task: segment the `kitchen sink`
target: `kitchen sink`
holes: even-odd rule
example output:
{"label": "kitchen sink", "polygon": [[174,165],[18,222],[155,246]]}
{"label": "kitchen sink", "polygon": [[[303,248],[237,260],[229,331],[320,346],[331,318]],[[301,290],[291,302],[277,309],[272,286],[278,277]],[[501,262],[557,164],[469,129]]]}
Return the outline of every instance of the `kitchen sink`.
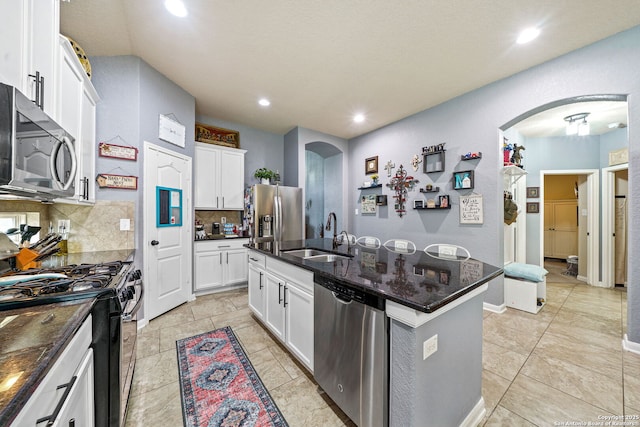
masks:
{"label": "kitchen sink", "polygon": [[312,256],[323,255],[327,254],[327,252],[315,249],[297,249],[293,250],[283,251],[283,253],[293,256],[303,258],[311,257]]}
{"label": "kitchen sink", "polygon": [[321,255],[318,255],[302,258],[308,261],[321,262],[332,262],[340,260],[349,260],[350,258],[351,257],[341,255],[333,254],[325,254]]}
{"label": "kitchen sink", "polygon": [[350,257],[316,249],[297,249],[295,250],[283,251],[283,254],[285,254],[304,259],[305,260],[317,262],[332,262],[343,259],[350,259]]}

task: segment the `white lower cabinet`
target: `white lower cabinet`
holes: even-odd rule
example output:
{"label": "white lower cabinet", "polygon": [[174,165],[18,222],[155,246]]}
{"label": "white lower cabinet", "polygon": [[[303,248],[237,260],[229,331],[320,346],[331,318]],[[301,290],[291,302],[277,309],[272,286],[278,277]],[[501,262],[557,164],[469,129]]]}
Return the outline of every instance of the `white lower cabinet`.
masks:
{"label": "white lower cabinet", "polygon": [[249,254],[248,279],[248,303],[250,308],[259,319],[263,320],[265,315],[265,299],[266,291],[265,287],[266,279],[266,273],[264,268],[254,262],[252,255],[252,250]]}
{"label": "white lower cabinet", "polygon": [[[94,426],[94,400],[93,353],[90,347],[92,336],[92,327],[91,316],[89,316],[31,396],[12,424],[13,427],[44,425],[63,426]],[[54,414],[58,404],[60,408],[58,414]],[[46,424],[47,420],[53,424]]]}
{"label": "white lower cabinet", "polygon": [[222,240],[200,241],[195,242],[194,271],[195,280],[194,284],[196,292],[215,290],[215,289],[243,283],[247,281],[247,265],[246,256],[247,250],[243,246],[247,241],[247,239],[236,239],[232,240]]}
{"label": "white lower cabinet", "polygon": [[265,259],[264,255],[254,251],[249,251],[249,307],[253,312],[277,338],[281,340],[291,353],[313,373],[314,311],[313,296],[313,273],[304,269],[270,258]]}
{"label": "white lower cabinet", "polygon": [[67,399],[61,408],[61,410],[53,426],[67,427],[94,426],[94,407],[93,392],[94,388],[93,373],[93,353],[91,348],[88,349],[82,362],[78,370],[75,375],[76,379],[72,387]]}

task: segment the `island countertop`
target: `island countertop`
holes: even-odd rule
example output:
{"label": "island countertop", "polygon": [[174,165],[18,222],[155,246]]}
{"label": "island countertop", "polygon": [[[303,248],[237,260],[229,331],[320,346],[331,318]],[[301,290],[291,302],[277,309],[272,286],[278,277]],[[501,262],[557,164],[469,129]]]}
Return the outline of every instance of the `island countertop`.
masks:
{"label": "island countertop", "polygon": [[[246,244],[248,248],[311,271],[316,275],[335,280],[343,284],[390,300],[424,313],[432,313],[502,274],[502,269],[473,258],[456,257],[452,258],[440,257],[435,253],[426,253],[422,251],[402,253],[391,251],[384,247],[375,248],[353,245],[349,249],[346,243],[334,248],[332,239],[308,239],[304,240]],[[302,248],[320,250],[348,256],[348,259],[340,259],[330,262],[319,262],[294,256],[285,252]]]}

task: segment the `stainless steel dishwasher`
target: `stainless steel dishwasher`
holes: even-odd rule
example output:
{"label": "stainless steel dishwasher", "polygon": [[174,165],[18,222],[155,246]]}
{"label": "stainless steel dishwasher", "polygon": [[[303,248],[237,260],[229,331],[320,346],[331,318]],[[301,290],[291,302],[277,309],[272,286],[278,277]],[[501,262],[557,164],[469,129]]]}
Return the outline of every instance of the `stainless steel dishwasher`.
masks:
{"label": "stainless steel dishwasher", "polygon": [[388,426],[388,321],[384,311],[385,303],[383,299],[343,285],[333,280],[316,275],[314,293],[314,377],[319,385],[336,404],[360,427],[381,426]]}

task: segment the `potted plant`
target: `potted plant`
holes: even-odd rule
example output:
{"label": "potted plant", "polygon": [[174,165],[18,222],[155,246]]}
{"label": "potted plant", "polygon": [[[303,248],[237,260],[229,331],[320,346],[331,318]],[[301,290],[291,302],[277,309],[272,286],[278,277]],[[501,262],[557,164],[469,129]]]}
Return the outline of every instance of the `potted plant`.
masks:
{"label": "potted plant", "polygon": [[262,184],[270,184],[270,180],[274,178],[275,177],[275,173],[271,170],[263,167],[256,170],[254,174],[254,177],[260,180]]}
{"label": "potted plant", "polygon": [[378,181],[379,177],[378,174],[375,174],[371,176],[372,181],[372,185],[378,185]]}

